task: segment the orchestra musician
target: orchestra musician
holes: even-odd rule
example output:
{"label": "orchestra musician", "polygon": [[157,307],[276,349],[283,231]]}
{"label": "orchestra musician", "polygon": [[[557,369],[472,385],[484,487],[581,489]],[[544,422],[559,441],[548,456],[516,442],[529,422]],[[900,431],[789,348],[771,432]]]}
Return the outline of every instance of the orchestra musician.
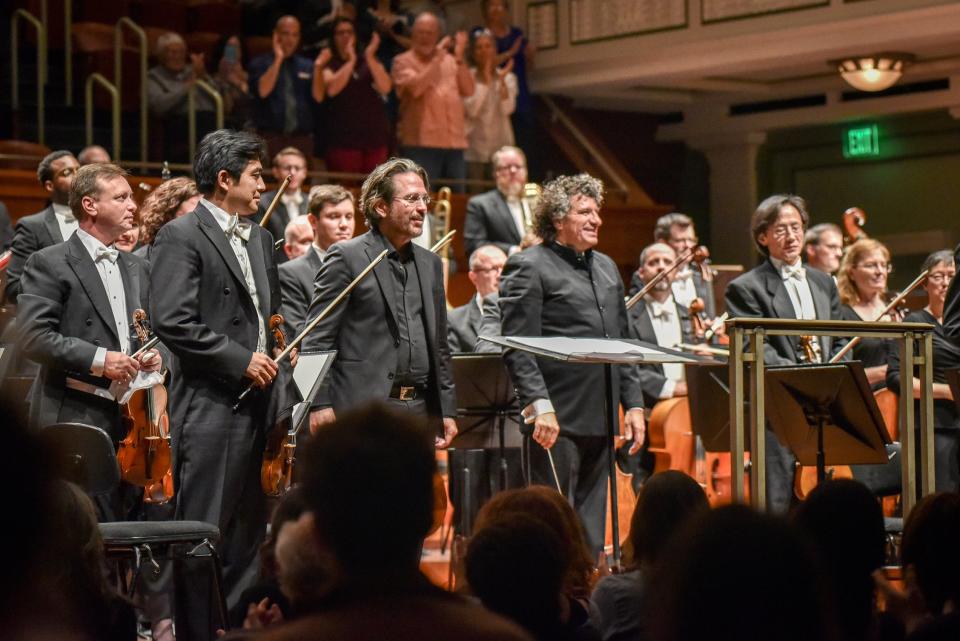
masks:
{"label": "orchestra musician", "polygon": [[843,235],[839,226],[832,223],[820,223],[812,227],[806,232],[804,240],[804,254],[808,266],[817,269],[831,275],[835,275],[840,266],[841,258],[844,252],[843,245]]}
{"label": "orchestra musician", "polygon": [[[946,382],[945,371],[960,369],[960,343],[947,337],[944,325],[944,307],[948,290],[956,280],[956,264],[954,256],[950,250],[942,250],[930,254],[923,264],[921,270],[930,269],[924,284],[927,294],[927,304],[924,308],[911,312],[904,318],[904,322],[928,323],[934,326],[933,343],[933,402],[935,481],[935,492],[954,492],[960,489],[960,416],[950,387]],[[886,379],[887,388],[896,393],[900,392],[900,359],[899,350],[890,348]],[[920,381],[915,375],[913,381],[914,398],[919,397]],[[915,426],[919,426],[919,405],[915,404]]]}
{"label": "orchestra musician", "polygon": [[[175,376],[170,389],[170,416],[174,478],[177,494],[176,519],[206,521],[220,527],[224,585],[230,606],[257,577],[257,553],[265,535],[266,505],[260,484],[261,459],[264,451],[268,400],[266,393],[254,394],[233,412],[238,393],[252,382],[264,389],[278,376],[278,367],[268,354],[274,339],[268,329],[268,318],[280,308],[280,291],[270,233],[246,220],[256,212],[263,186],[261,161],[265,143],[252,133],[218,130],[203,137],[194,159],[194,177],[203,198],[193,211],[162,226],[153,244],[151,315],[155,332],[174,355]],[[185,567],[177,589],[178,638],[212,638],[213,621],[203,619],[210,614],[203,592],[210,583],[198,567]]]}
{"label": "orchestra musician", "polygon": [[480,246],[470,255],[468,276],[477,292],[467,303],[448,312],[448,340],[451,352],[475,352],[477,345],[485,296],[495,296],[499,289],[500,275],[507,258],[506,254],[493,244]]}
{"label": "orchestra musician", "polygon": [[456,433],[457,408],[447,340],[447,317],[441,258],[411,242],[421,234],[430,204],[427,175],[423,168],[409,159],[394,158],[378,166],[364,181],[359,204],[370,230],[360,236],[331,246],[316,277],[315,295],[306,316],[309,323],[382,251],[388,250],[387,257],[304,339],[304,350],[337,350],[337,356],[320,389],[310,420],[311,431],[334,421],[338,413],[373,399],[383,400],[396,409],[429,419],[434,443],[439,448],[448,447]]}
{"label": "orchestra musician", "polygon": [[[104,428],[116,445],[127,435],[117,398],[122,391],[111,383],[127,386],[142,372],[158,372],[162,365],[159,353],[153,349],[136,358],[130,356],[137,346],[130,324],[134,310],[147,308],[150,268],[146,260],[117,250],[112,245],[125,232],[134,227],[136,204],[124,170],[112,164],[91,164],[78,169],[68,199],[79,229],[64,242],[38,250],[27,260],[20,283],[18,313],[24,354],[42,366],[32,391],[31,423],[38,428],[61,422],[76,422]],[[97,503],[103,520],[123,519],[127,508],[117,504],[119,495]]]}
{"label": "orchestra musician", "polygon": [[[726,308],[732,318],[742,317],[841,320],[840,302],[836,286],[832,278],[819,270],[804,268],[800,259],[803,247],[803,238],[809,219],[805,201],[797,195],[777,194],[762,201],[752,216],[751,233],[758,249],[766,257],[762,263],[731,282],[726,293]],[[771,510],[782,513],[787,511],[791,502],[795,457],[767,428],[766,437],[767,500]],[[797,337],[766,336],[763,361],[768,365],[786,365],[805,362]],[[844,340],[823,336],[810,339],[819,362],[826,362],[843,347]]]}
{"label": "orchestra musician", "polygon": [[287,326],[297,335],[304,327],[309,306],[314,294],[314,281],[329,248],[335,243],[353,238],[355,228],[355,207],[353,193],[339,185],[330,184],[313,187],[310,191],[308,220],[313,231],[313,242],[305,254],[280,265],[278,270],[283,298],[282,314]]}
{"label": "orchestra musician", "polygon": [[488,244],[494,244],[509,256],[519,251],[530,231],[533,216],[524,198],[524,187],[527,182],[527,164],[526,157],[522,150],[513,146],[504,146],[493,153],[491,158],[496,184],[495,189],[474,196],[468,201],[464,227],[464,242],[469,256],[479,247]]}
{"label": "orchestra musician", "polygon": [[[560,177],[545,185],[534,215],[535,230],[544,242],[509,257],[502,275],[499,300],[503,336],[627,337],[628,333],[623,286],[616,264],[607,256],[596,251],[604,186],[596,178],[585,174]],[[606,506],[607,456],[610,446],[605,428],[604,399],[606,392],[603,365],[570,364],[507,349],[504,358],[512,380],[517,389],[525,423],[531,426],[533,443],[528,444],[531,476],[535,483],[560,487],[583,519],[591,548],[597,554],[603,547]],[[645,435],[643,400],[635,366],[622,366],[614,369],[612,405],[620,401],[625,409],[624,435],[633,443],[632,454],[639,450]],[[553,475],[548,449],[552,454],[557,476]]]}

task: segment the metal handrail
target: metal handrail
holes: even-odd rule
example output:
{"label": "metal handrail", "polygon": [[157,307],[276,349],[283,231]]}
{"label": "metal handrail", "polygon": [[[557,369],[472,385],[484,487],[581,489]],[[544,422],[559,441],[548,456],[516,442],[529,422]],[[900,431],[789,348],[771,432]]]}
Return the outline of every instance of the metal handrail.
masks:
{"label": "metal handrail", "polygon": [[73,71],[72,32],[72,6],[73,0],[64,0],[64,70],[65,92],[65,102],[67,106],[73,106]]}
{"label": "metal handrail", "polygon": [[112,121],[112,161],[119,165],[121,161],[121,134],[120,93],[119,88],[100,73],[93,73],[87,79],[85,89],[86,146],[94,145],[93,132],[93,84],[99,84],[111,94],[112,105],[111,109]]}
{"label": "metal handrail", "polygon": [[[814,335],[847,337],[856,336],[897,339],[900,351],[900,417],[902,500],[903,517],[907,517],[916,502],[915,446],[913,403],[906,400],[913,398],[914,367],[920,366],[920,490],[925,495],[935,487],[933,428],[933,361],[932,350],[933,326],[925,323],[903,323],[755,318],[734,318],[728,320],[726,326],[730,341],[729,377],[731,470],[744,470],[745,430],[745,365],[750,363],[749,384],[749,416],[751,447],[751,503],[760,510],[766,508],[765,425],[765,380],[764,344],[766,335],[795,336]],[[745,498],[743,475],[733,474],[732,493],[734,501],[743,502]],[[920,346],[920,356],[914,356],[914,346]]]}
{"label": "metal handrail", "polygon": [[147,80],[148,42],[146,33],[140,26],[128,17],[124,16],[117,20],[114,31],[115,85],[119,95],[122,95],[122,65],[123,29],[124,25],[137,35],[139,42],[138,50],[140,55],[140,153],[141,161],[147,161],[148,117]]}
{"label": "metal handrail", "polygon": [[209,83],[198,77],[188,91],[188,136],[189,156],[192,160],[195,154],[197,141],[196,130],[196,89],[201,89],[210,96],[214,103],[216,116],[216,129],[222,129],[224,125],[224,105],[222,95]]}
{"label": "metal handrail", "polygon": [[[37,114],[38,142],[44,145],[45,135],[45,114],[44,91],[47,48],[46,37],[46,29],[43,22],[25,9],[17,9],[12,13],[10,25],[11,60],[12,67],[11,72],[12,85],[11,98],[12,110],[16,113],[19,109],[19,65],[18,20],[25,20],[37,30]],[[41,7],[45,7],[45,2]]]}

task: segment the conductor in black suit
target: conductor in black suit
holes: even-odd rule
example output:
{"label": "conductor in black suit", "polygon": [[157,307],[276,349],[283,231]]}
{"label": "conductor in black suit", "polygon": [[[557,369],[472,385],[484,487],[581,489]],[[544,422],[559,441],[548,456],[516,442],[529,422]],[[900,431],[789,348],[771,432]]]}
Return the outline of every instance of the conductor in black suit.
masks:
{"label": "conductor in black suit", "polygon": [[[266,504],[259,482],[267,423],[267,390],[248,396],[235,413],[232,409],[240,392],[251,382],[264,389],[271,385],[279,370],[268,354],[273,347],[267,320],[280,308],[280,291],[270,234],[247,220],[255,211],[264,185],[261,175],[262,140],[251,133],[219,130],[204,136],[194,160],[194,178],[203,197],[195,210],[162,226],[153,244],[151,315],[156,333],[173,354],[175,372],[170,394],[174,480],[177,493],[176,519],[206,521],[218,525],[222,536],[220,551],[229,605],[233,604],[257,576],[257,552],[265,536]],[[194,608],[205,603],[193,596],[178,611],[177,637],[189,633],[189,638],[210,638],[211,622],[200,620]],[[177,590],[178,600],[189,591]]]}
{"label": "conductor in black suit", "polygon": [[[499,300],[503,336],[548,336],[614,338],[629,336],[623,286],[616,264],[607,256],[594,250],[602,220],[599,213],[603,200],[602,182],[585,174],[574,176],[563,176],[545,185],[535,213],[535,230],[544,242],[509,257],[503,272]],[[607,454],[610,447],[604,420],[604,366],[573,364],[537,357],[524,352],[507,350],[503,356],[517,390],[525,422],[533,427],[530,451],[531,476],[537,484],[556,485],[546,450],[551,450],[561,488],[583,519],[590,544],[595,553],[603,548],[606,506]],[[635,366],[615,367],[611,403],[622,402],[625,410],[624,433],[634,453],[640,449],[645,433],[642,396]]]}
{"label": "conductor in black suit", "polygon": [[[954,339],[956,343],[960,344],[960,279],[953,278],[947,292],[945,302],[943,314],[943,330],[945,335]],[[960,245],[954,251],[955,264],[960,264]]]}
{"label": "conductor in black suit", "polygon": [[278,270],[283,298],[282,314],[288,328],[297,335],[304,328],[307,311],[314,294],[314,281],[326,254],[332,244],[353,238],[355,227],[355,209],[353,193],[341,186],[332,184],[316,186],[311,190],[308,219],[313,230],[313,242],[305,254],[280,265]]}
{"label": "conductor in black suit", "polygon": [[37,174],[39,182],[49,194],[50,204],[40,212],[20,218],[15,226],[13,240],[11,245],[12,255],[7,271],[5,290],[5,300],[9,303],[16,303],[20,290],[20,282],[26,262],[33,253],[43,248],[60,243],[69,238],[79,225],[69,204],[70,188],[76,172],[80,165],[72,153],[66,150],[59,150],[51,153],[42,159],[38,166]]}
{"label": "conductor in black suit", "polygon": [[464,239],[467,254],[471,255],[478,247],[487,244],[497,245],[507,256],[519,251],[527,233],[527,221],[532,222],[532,214],[524,197],[524,187],[527,181],[527,168],[526,157],[518,147],[506,146],[493,153],[492,161],[497,188],[472,197],[468,202],[465,220]]}
{"label": "conductor in black suit", "polygon": [[[271,233],[275,242],[284,239],[284,233],[289,222],[298,216],[308,214],[308,196],[301,190],[307,175],[307,161],[303,152],[294,147],[287,147],[280,150],[273,159],[272,174],[279,184],[289,175],[291,179],[286,188],[266,227]],[[251,221],[259,224],[278,190],[270,190],[262,194],[256,214]],[[275,259],[278,264],[286,263],[288,259],[282,247],[275,251]]]}
{"label": "conductor in black suit", "polygon": [[394,158],[378,166],[363,183],[359,205],[371,230],[360,236],[331,246],[316,278],[315,296],[308,312],[308,322],[315,317],[384,249],[390,253],[304,340],[304,350],[337,350],[337,356],[319,392],[311,420],[312,431],[335,420],[336,414],[371,400],[384,400],[398,410],[429,418],[430,437],[438,448],[446,448],[455,436],[457,408],[447,340],[446,303],[440,257],[411,242],[421,234],[430,203],[427,174],[422,167],[408,159]]}
{"label": "conductor in black suit", "polygon": [[475,352],[480,328],[483,302],[486,297],[497,293],[499,288],[500,275],[507,258],[503,251],[493,245],[484,245],[475,250],[470,256],[468,277],[476,289],[476,293],[467,303],[448,312],[448,340],[451,352]]}
{"label": "conductor in black suit", "polygon": [[[801,262],[805,234],[809,219],[805,201],[797,195],[778,194],[769,197],[759,204],[751,220],[751,232],[758,249],[767,258],[761,264],[731,282],[726,293],[726,308],[732,318],[751,317],[816,320],[841,320],[840,303],[837,289],[832,277],[816,269],[804,267]],[[772,511],[787,512],[791,503],[795,457],[768,428],[766,432],[767,472],[767,501]],[[796,337],[770,335],[765,340],[764,362],[768,365],[787,365],[808,362]],[[814,362],[826,362],[841,349],[845,340],[820,335],[813,338]]]}

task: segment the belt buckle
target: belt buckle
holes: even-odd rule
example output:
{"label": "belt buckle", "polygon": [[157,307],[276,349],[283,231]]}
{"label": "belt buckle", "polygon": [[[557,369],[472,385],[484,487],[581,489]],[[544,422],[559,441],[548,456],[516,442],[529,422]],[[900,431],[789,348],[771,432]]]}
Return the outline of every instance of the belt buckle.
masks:
{"label": "belt buckle", "polygon": [[412,386],[400,386],[399,391],[399,400],[406,401],[415,400],[416,396],[416,388]]}

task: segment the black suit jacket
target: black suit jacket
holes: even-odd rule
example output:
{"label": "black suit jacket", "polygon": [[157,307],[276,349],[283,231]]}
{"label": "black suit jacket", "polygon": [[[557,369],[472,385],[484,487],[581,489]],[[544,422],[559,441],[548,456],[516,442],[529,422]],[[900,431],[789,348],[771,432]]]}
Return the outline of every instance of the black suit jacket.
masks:
{"label": "black suit jacket", "polygon": [[[124,436],[120,423],[119,407],[116,402],[65,387],[67,376],[103,388],[109,388],[111,381],[104,377],[95,377],[89,372],[97,349],[103,347],[110,351],[120,351],[121,346],[108,298],[97,268],[80,239],[75,234],[66,242],[40,250],[27,261],[21,282],[22,288],[18,305],[18,318],[24,354],[41,365],[40,374],[33,388],[31,404],[31,423],[39,427],[66,421],[82,422],[104,428],[117,442]],[[147,309],[150,271],[147,261],[131,254],[119,252],[118,263],[124,284],[127,312],[132,315],[135,309]],[[131,347],[137,347],[136,337],[131,336]],[[125,319],[130,330],[130,319]]]}
{"label": "black suit jacket", "polygon": [[0,201],[0,254],[8,249],[9,249],[12,243],[13,235],[13,229],[8,211],[4,203]]}
{"label": "black suit jacket", "polygon": [[27,260],[37,250],[64,242],[52,204],[48,207],[40,212],[19,219],[15,227],[14,236],[11,247],[13,253],[7,269],[5,291],[5,300],[10,303],[16,303],[21,289],[20,282]]}
{"label": "black suit jacket", "polygon": [[448,338],[450,352],[474,352],[477,341],[481,318],[481,310],[473,296],[467,304],[448,311]]}
{"label": "black suit jacket", "polygon": [[[638,366],[638,373],[646,407],[651,408],[660,400],[659,395],[666,380],[662,364],[645,364]],[[641,299],[628,312],[630,337],[655,345],[659,343],[649,313],[646,308],[645,301]],[[682,341],[689,344],[696,342],[693,333],[692,322],[687,307],[677,304]],[[674,348],[670,344],[661,347]]]}
{"label": "black suit jacket", "polygon": [[[953,278],[946,297],[943,318],[943,328],[945,336],[955,339],[960,339],[960,278]],[[960,260],[960,245],[955,251],[955,264],[960,264],[956,261]]]}
{"label": "black suit jacket", "polygon": [[464,241],[468,257],[477,248],[486,244],[492,244],[497,246],[509,255],[510,247],[519,245],[522,239],[504,197],[496,188],[470,198],[467,205],[464,229]]}
{"label": "black suit jacket", "polygon": [[[337,350],[337,355],[317,397],[316,407],[332,407],[337,413],[371,400],[388,398],[397,364],[398,327],[396,318],[394,281],[386,257],[304,340],[304,350]],[[448,347],[446,303],[440,257],[414,244],[413,253],[423,301],[425,331],[431,366],[428,401],[431,413],[455,418],[457,408]],[[337,243],[330,248],[316,277],[315,294],[307,315],[308,322],[315,317],[383,250],[382,237],[374,230],[349,240]]]}
{"label": "black suit jacket", "polygon": [[314,294],[314,283],[322,262],[315,250],[311,247],[305,254],[293,260],[279,265],[278,270],[283,302],[281,309],[281,313],[284,317],[289,333],[296,335],[300,333],[304,327],[309,306]]}
{"label": "black suit jacket", "polygon": [[[726,292],[726,308],[731,318],[746,317],[779,318],[795,319],[796,315],[781,275],[768,259],[758,266],[740,276],[730,283]],[[840,302],[836,286],[831,276],[807,266],[806,273],[818,320],[842,320]],[[768,335],[766,339],[764,359],[767,365],[787,365],[801,362],[797,337]],[[846,344],[846,339],[824,336],[819,337],[824,363]]]}
{"label": "black suit jacket", "polygon": [[[271,215],[266,228],[271,234],[275,243],[285,238],[284,234],[286,227],[291,220],[286,207],[281,200]],[[259,224],[278,190],[272,190],[261,194],[259,209],[250,219],[254,223]],[[280,248],[274,251],[275,262],[279,265],[288,261],[287,257],[281,244]],[[308,213],[308,198],[305,192],[299,207],[301,215]]]}
{"label": "black suit jacket", "polygon": [[[699,298],[703,299],[705,306],[705,314],[711,319],[716,318],[716,302],[712,282],[704,281],[703,277],[699,269],[694,266],[692,268],[692,277],[695,289]],[[644,286],[638,270],[633,272],[628,293],[631,297],[639,291]]]}
{"label": "black suit jacket", "polygon": [[[515,254],[508,259],[502,275],[499,300],[503,336],[552,336],[610,338],[628,337],[627,315],[624,303],[624,289],[616,264],[604,254],[592,252],[590,274],[574,267],[564,255],[573,252],[554,243],[544,243]],[[561,434],[585,436],[605,435],[604,408],[604,367],[600,365],[571,364],[514,350],[505,350],[504,357],[512,380],[517,389],[522,408],[539,398],[550,399],[557,413]],[[621,401],[626,408],[643,407],[643,400],[635,366],[615,367],[611,403]]]}

